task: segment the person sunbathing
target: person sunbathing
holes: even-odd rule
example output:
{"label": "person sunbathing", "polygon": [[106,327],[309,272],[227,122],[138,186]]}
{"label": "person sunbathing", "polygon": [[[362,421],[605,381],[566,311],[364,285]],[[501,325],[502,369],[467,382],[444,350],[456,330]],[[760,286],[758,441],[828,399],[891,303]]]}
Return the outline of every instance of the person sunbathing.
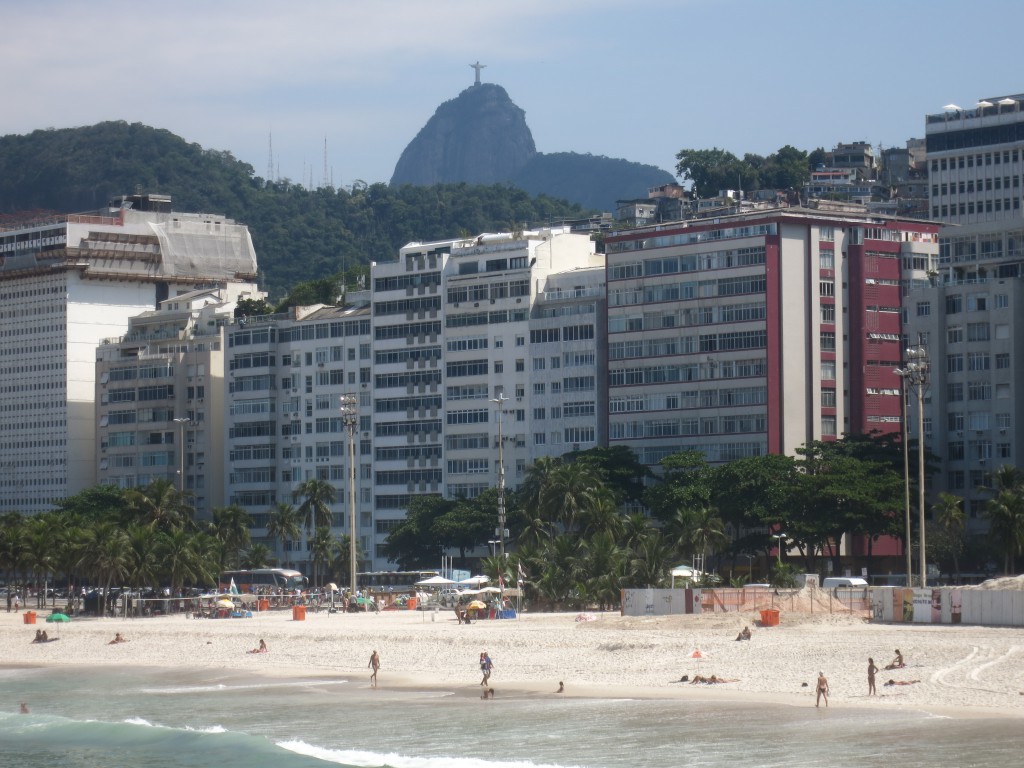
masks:
{"label": "person sunbathing", "polygon": [[700,683],[705,684],[716,684],[723,683],[738,682],[740,679],[728,679],[719,677],[713,674],[713,675],[707,677],[699,675],[695,675],[693,679],[690,683],[691,685]]}
{"label": "person sunbathing", "polygon": [[895,669],[904,668],[906,665],[904,661],[903,656],[900,650],[896,648],[895,653],[896,655],[892,662],[885,667],[886,670],[891,670]]}
{"label": "person sunbathing", "polygon": [[748,642],[751,638],[751,633],[748,626],[745,626],[736,638],[736,641],[742,641],[747,640]]}
{"label": "person sunbathing", "polygon": [[884,684],[886,687],[893,686],[899,686],[916,684],[921,682],[920,680],[898,681],[891,679]]}
{"label": "person sunbathing", "polygon": [[261,637],[258,647],[247,652],[250,654],[268,653],[268,648],[264,640]]}
{"label": "person sunbathing", "polygon": [[121,634],[120,632],[117,632],[113,640],[109,641],[108,645],[109,644],[117,644],[121,643],[128,642]]}

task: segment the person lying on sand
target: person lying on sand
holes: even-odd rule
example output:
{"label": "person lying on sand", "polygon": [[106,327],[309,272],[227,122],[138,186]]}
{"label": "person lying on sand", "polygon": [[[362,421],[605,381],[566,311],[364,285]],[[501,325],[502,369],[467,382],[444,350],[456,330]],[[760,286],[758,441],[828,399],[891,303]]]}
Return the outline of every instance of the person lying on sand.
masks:
{"label": "person lying on sand", "polygon": [[921,682],[920,680],[898,681],[891,679],[884,684],[886,687],[899,685],[899,686],[916,684]]}
{"label": "person lying on sand", "polygon": [[691,685],[700,683],[705,684],[714,684],[723,683],[738,682],[740,679],[731,679],[723,678],[713,675],[706,677],[696,674],[690,683]]}
{"label": "person lying on sand", "polygon": [[113,640],[109,641],[108,645],[109,644],[117,644],[121,643],[128,642],[121,634],[120,632],[117,632]]}

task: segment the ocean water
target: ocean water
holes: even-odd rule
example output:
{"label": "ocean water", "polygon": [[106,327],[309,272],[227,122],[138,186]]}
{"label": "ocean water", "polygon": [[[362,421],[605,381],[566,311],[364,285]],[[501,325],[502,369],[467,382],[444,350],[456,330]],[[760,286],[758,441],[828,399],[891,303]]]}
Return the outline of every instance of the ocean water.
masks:
{"label": "ocean water", "polygon": [[[845,766],[1000,768],[1024,764],[1019,719],[947,719],[914,711],[742,705],[684,701],[502,696],[500,685],[494,700],[480,701],[475,692],[388,690],[385,675],[376,691],[359,681],[313,677],[299,680],[261,679],[230,672],[81,669],[0,669],[0,764],[23,768],[295,768],[345,766],[407,768],[671,767],[718,768]],[[28,702],[30,714],[18,714],[19,701]]]}

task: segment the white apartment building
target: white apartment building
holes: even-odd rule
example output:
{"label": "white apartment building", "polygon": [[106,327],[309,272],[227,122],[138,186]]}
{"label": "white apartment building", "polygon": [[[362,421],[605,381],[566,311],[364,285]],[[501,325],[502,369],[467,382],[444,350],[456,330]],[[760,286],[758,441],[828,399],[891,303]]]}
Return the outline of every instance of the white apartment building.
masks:
{"label": "white apartment building", "polygon": [[[535,457],[594,447],[600,439],[602,379],[597,351],[603,298],[603,257],[594,253],[590,238],[561,227],[520,233],[503,233],[405,246],[395,262],[373,264],[373,446],[375,567],[388,567],[380,548],[392,527],[402,520],[412,496],[431,493],[470,498],[498,485],[499,428],[507,489],[515,489]],[[565,418],[565,403],[572,403],[568,422]]]}
{"label": "white apartment building", "polygon": [[[1021,204],[1024,173],[1024,94],[981,99],[973,108],[954,107],[925,117],[931,217],[946,224],[939,232],[939,263],[930,283],[919,284],[906,300],[908,346],[922,342],[929,358],[929,380],[925,390],[925,444],[942,462],[938,472],[928,478],[929,506],[942,490],[964,498],[970,530],[985,530],[984,505],[990,494],[979,492],[978,487],[990,485],[990,472],[1005,464],[1019,466],[1023,436],[1024,398],[1015,384],[1024,372],[1018,349],[1024,321],[1022,282],[1024,275],[1024,221]],[[916,437],[916,418],[910,421],[912,437]]]}
{"label": "white apartment building", "polygon": [[246,227],[218,215],[172,212],[169,197],[136,195],[94,214],[53,217],[0,230],[0,415],[5,439],[0,444],[0,512],[37,512],[51,508],[53,502],[96,483],[95,349],[102,339],[124,335],[131,317],[156,307],[161,300],[207,285],[255,278],[257,259]]}
{"label": "white apartment building", "polygon": [[128,332],[119,338],[103,340],[96,352],[96,432],[99,450],[96,455],[96,482],[126,488],[142,487],[157,479],[165,479],[190,497],[198,519],[210,519],[213,508],[223,506],[225,378],[224,353],[224,328],[231,324],[238,299],[260,297],[256,284],[229,283],[218,289],[201,289],[164,300],[158,309],[147,311],[130,319]]}
{"label": "white apartment building", "polygon": [[252,517],[251,540],[277,552],[280,565],[311,573],[306,532],[297,540],[278,542],[266,531],[271,511],[278,503],[299,506],[303,500],[297,493],[298,484],[311,479],[324,480],[335,488],[331,532],[336,537],[350,533],[348,498],[348,435],[340,411],[342,394],[357,394],[359,407],[356,447],[359,465],[356,472],[357,542],[368,553],[372,537],[369,421],[371,360],[369,308],[366,294],[359,294],[345,307],[312,306],[292,308],[287,315],[257,316],[238,321],[226,331],[225,367],[227,372],[225,427],[225,501],[246,509]]}

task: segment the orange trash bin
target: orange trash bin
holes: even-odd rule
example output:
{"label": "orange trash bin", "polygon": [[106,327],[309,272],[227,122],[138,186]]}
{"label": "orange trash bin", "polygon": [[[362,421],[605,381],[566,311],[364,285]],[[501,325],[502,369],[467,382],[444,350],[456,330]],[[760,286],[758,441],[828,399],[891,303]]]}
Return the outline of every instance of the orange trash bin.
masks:
{"label": "orange trash bin", "polygon": [[773,609],[765,609],[760,611],[761,619],[762,626],[778,626],[780,621],[780,611]]}
{"label": "orange trash bin", "polygon": [[416,597],[411,597],[407,599],[406,605],[409,610],[417,610],[418,600]]}
{"label": "orange trash bin", "polygon": [[269,600],[261,599],[258,603],[257,607],[258,611],[265,611],[269,610],[270,606]]}
{"label": "orange trash bin", "polygon": [[36,618],[37,614],[32,611],[26,611],[23,615],[23,622],[27,625],[36,623]]}
{"label": "orange trash bin", "polygon": [[293,621],[304,621],[306,612],[305,606],[299,605],[295,605],[292,610],[293,616]]}

